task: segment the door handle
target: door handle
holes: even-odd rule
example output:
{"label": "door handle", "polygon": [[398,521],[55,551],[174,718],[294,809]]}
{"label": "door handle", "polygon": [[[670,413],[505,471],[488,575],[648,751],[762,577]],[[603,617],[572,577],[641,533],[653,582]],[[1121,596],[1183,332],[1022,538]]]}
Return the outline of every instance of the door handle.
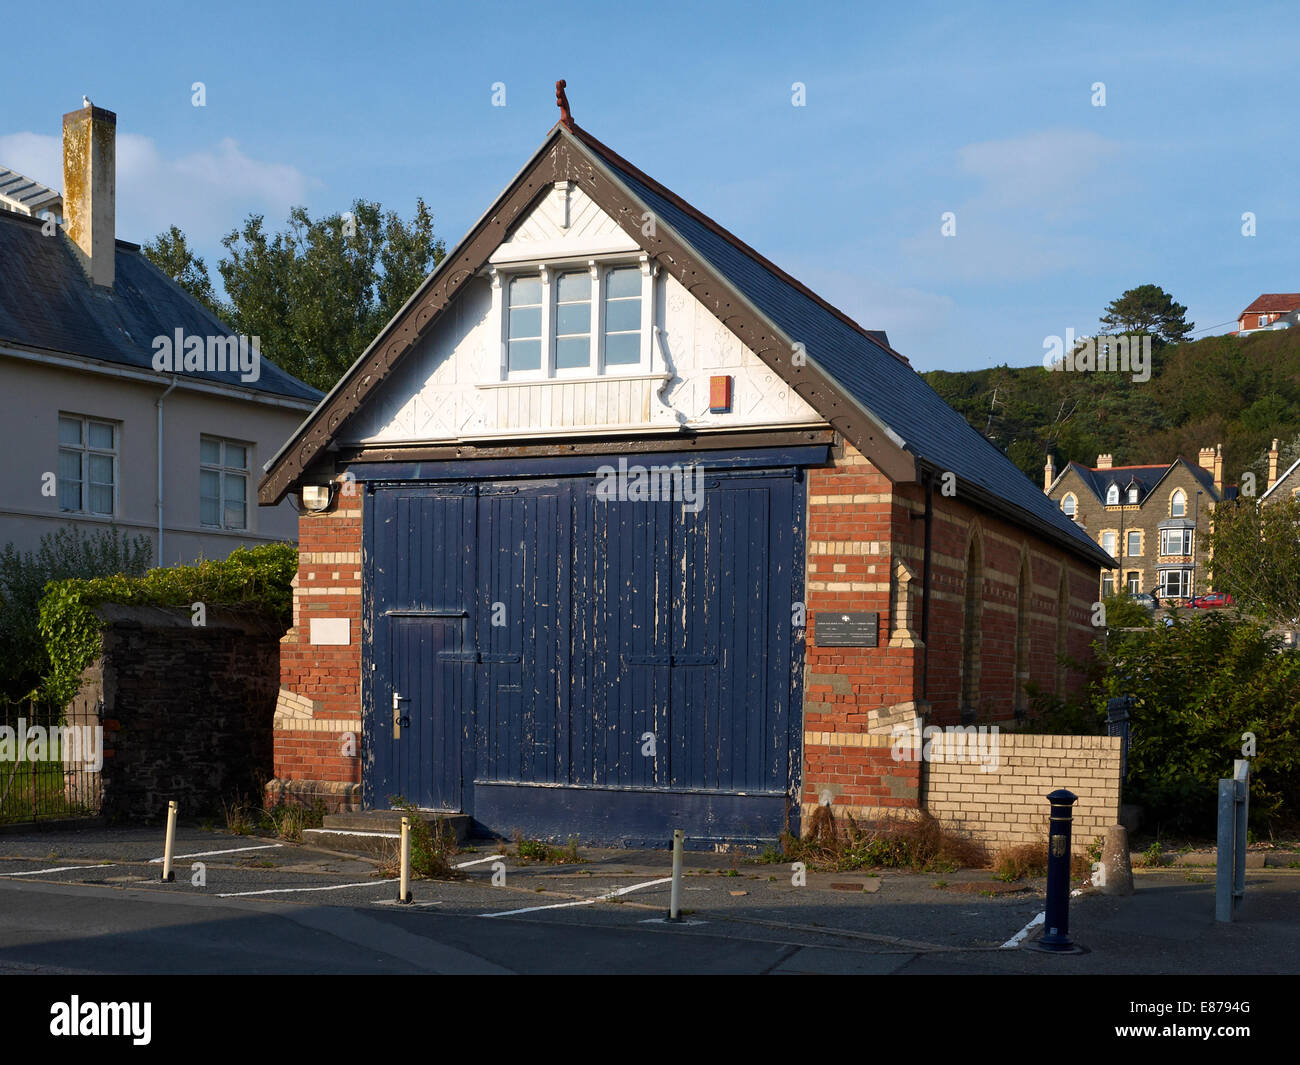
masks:
{"label": "door handle", "polygon": [[410,718],[402,714],[400,704],[404,701],[409,701],[395,691],[392,697],[393,721],[393,738],[398,740],[401,736],[401,731],[403,727],[410,727]]}

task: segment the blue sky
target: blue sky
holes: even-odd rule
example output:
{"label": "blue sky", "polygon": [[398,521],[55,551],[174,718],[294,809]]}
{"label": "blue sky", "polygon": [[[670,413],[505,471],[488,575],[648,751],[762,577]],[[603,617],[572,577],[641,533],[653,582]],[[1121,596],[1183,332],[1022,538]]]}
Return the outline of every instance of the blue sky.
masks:
{"label": "blue sky", "polygon": [[[1067,14],[1037,4],[931,5],[684,3],[580,5],[521,3],[371,3],[61,4],[57,32],[34,31],[6,47],[0,162],[58,187],[60,115],[79,106],[83,93],[118,114],[118,236],[141,243],[174,222],[187,232],[215,275],[221,236],[256,210],[278,227],[294,203],[320,214],[343,210],[359,196],[409,215],[422,195],[448,247],[463,236],[557,121],[553,82],[564,76],[576,121],[870,328],[882,328],[920,370],[1040,364],[1046,336],[1093,332],[1103,305],[1128,287],[1155,282],[1186,304],[1199,333],[1221,332],[1260,291],[1300,291],[1300,207],[1295,194],[1300,146],[1292,131],[1298,81],[1292,11],[1285,5],[1089,4]],[[193,82],[206,83],[206,107],[191,106]],[[1255,213],[1257,236],[1243,237],[1241,216]],[[946,211],[956,213],[956,236],[940,235]],[[506,107],[491,106],[495,82],[505,83]],[[806,85],[806,106],[791,105],[794,82]],[[1095,82],[1105,83],[1106,107],[1092,106]]]}

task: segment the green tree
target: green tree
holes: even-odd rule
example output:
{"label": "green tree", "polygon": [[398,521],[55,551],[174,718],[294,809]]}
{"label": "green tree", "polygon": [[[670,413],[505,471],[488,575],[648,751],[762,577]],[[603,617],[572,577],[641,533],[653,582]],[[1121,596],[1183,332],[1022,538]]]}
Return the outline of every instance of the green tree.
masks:
{"label": "green tree", "polygon": [[1209,539],[1215,588],[1230,593],[1241,608],[1268,621],[1290,624],[1300,618],[1300,499],[1291,498],[1265,503],[1252,499],[1220,504],[1215,510],[1213,528]]}
{"label": "green tree", "polygon": [[145,256],[164,273],[219,318],[224,318],[228,311],[216,297],[207,267],[203,259],[192,252],[188,245],[185,233],[173,224],[166,232],[160,234],[141,248]]}
{"label": "green tree", "polygon": [[383,212],[379,204],[356,200],[346,215],[336,214],[313,221],[304,207],[292,209],[286,230],[268,235],[262,215],[250,215],[241,230],[233,231],[222,240],[227,253],[218,265],[231,305],[230,320],[238,332],[259,336],[261,350],[283,369],[316,387],[328,392],[445,254],[444,244],[434,236],[432,215],[421,199],[409,224],[393,212]]}
{"label": "green tree", "polygon": [[1184,339],[1195,325],[1185,320],[1187,307],[1174,302],[1172,296],[1156,285],[1146,284],[1126,291],[1107,306],[1100,320],[1104,332],[1111,334],[1148,333],[1163,342],[1175,343]]}

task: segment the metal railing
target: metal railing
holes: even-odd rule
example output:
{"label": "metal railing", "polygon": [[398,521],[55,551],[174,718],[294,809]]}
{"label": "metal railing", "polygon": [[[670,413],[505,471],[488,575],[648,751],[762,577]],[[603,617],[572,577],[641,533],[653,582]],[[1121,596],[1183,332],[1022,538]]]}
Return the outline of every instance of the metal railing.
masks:
{"label": "metal railing", "polygon": [[103,732],[99,721],[100,704],[83,708],[69,719],[69,714],[30,703],[0,705],[0,824],[98,816],[102,797]]}

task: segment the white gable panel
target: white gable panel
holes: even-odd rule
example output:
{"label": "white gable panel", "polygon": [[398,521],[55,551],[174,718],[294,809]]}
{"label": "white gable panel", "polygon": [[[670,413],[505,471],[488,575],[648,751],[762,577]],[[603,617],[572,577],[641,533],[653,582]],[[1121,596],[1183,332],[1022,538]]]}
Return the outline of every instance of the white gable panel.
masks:
{"label": "white gable panel", "polygon": [[490,259],[493,264],[563,257],[638,251],[638,245],[585,193],[571,182],[559,182],[514,226]]}
{"label": "white gable panel", "polygon": [[[637,432],[821,425],[825,422],[676,279],[659,273],[648,290],[653,304],[652,358],[647,373],[502,381],[501,321],[493,312],[493,288],[487,276],[472,280],[349,423],[340,437],[346,443],[397,444],[610,431]],[[514,249],[502,262],[537,262],[563,253],[539,252],[567,242],[585,242],[581,255],[593,255],[594,240],[611,246],[621,234],[614,222],[575,188],[553,189],[515,228],[506,244]],[[716,374],[732,377],[732,409],[727,413],[710,413],[710,378]],[[559,225],[568,218],[568,233]]]}

